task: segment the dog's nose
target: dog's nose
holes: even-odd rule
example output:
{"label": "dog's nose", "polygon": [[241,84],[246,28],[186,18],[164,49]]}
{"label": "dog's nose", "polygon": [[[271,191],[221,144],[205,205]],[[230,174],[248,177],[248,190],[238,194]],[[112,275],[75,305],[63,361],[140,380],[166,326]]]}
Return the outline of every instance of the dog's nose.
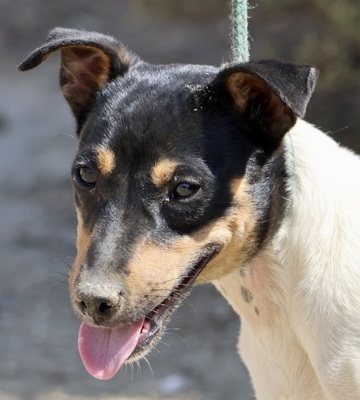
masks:
{"label": "dog's nose", "polygon": [[111,320],[117,312],[120,305],[121,291],[117,288],[109,286],[95,286],[87,284],[81,284],[77,286],[75,294],[75,300],[78,310],[84,315],[91,318],[96,324],[105,324]]}

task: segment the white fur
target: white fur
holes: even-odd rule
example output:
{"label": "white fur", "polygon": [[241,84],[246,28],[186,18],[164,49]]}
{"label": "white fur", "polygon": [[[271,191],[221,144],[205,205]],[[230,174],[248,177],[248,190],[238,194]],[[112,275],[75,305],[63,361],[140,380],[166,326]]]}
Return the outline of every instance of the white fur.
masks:
{"label": "white fur", "polygon": [[[285,220],[275,239],[249,266],[247,276],[237,271],[214,283],[240,316],[242,323],[239,345],[239,351],[250,373],[258,400],[360,400],[360,158],[348,150],[341,147],[326,135],[306,122],[299,120],[286,139],[293,152],[293,175],[290,180],[291,199]],[[250,291],[253,298],[245,302],[241,287]]]}

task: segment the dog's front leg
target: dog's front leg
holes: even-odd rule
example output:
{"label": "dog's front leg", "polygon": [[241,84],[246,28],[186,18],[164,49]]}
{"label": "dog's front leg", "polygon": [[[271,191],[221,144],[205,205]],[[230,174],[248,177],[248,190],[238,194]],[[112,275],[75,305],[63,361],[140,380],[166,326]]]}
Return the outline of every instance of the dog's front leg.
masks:
{"label": "dog's front leg", "polygon": [[354,295],[358,291],[351,287],[345,288],[352,283],[342,285],[339,281],[323,279],[323,287],[312,288],[312,283],[308,282],[303,284],[299,295],[294,302],[294,310],[296,331],[303,346],[318,377],[320,383],[328,399],[345,400],[351,400],[360,399],[360,342],[359,327],[360,323],[358,298]]}

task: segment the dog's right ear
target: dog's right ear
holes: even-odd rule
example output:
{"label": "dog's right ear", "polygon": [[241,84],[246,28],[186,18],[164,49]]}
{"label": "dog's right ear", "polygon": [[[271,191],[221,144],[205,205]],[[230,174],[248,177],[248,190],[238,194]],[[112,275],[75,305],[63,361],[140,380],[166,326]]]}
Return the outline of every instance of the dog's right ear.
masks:
{"label": "dog's right ear", "polygon": [[105,84],[122,75],[133,65],[139,61],[138,57],[129,51],[112,37],[97,33],[77,30],[73,29],[55,28],[50,33],[44,45],[41,46],[30,54],[27,59],[20,64],[18,68],[21,71],[27,71],[37,66],[43,61],[52,53],[58,50],[61,51],[60,85],[62,91],[74,114],[79,124],[83,118],[86,107],[97,92],[103,88]]}
{"label": "dog's right ear", "polygon": [[223,101],[229,109],[233,111],[235,117],[242,121],[250,127],[251,137],[258,145],[270,152],[277,148],[285,134],[294,126],[297,117],[302,118],[315,87],[318,76],[318,70],[314,67],[272,60],[262,60],[224,66],[212,84],[212,90],[217,89],[219,93],[224,94]]}

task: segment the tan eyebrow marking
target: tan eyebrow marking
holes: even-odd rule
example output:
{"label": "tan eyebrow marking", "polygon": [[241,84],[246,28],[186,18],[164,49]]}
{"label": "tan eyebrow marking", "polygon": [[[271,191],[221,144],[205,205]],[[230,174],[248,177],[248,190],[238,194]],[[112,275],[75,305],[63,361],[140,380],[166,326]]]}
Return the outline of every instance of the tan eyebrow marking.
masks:
{"label": "tan eyebrow marking", "polygon": [[96,160],[96,164],[98,168],[102,174],[107,175],[111,173],[115,168],[116,162],[115,163],[116,158],[115,153],[111,150],[107,148],[103,147],[100,147],[97,151]]}
{"label": "tan eyebrow marking", "polygon": [[165,184],[170,180],[174,173],[178,165],[176,161],[165,158],[157,162],[152,169],[151,174],[151,178],[154,184],[158,187],[159,187]]}

